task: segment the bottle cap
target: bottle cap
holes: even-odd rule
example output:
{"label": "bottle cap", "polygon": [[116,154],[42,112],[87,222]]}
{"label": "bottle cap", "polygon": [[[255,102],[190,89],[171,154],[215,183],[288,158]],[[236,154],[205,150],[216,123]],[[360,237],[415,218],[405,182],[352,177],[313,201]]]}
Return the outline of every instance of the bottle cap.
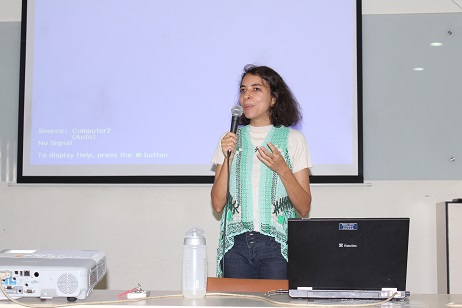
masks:
{"label": "bottle cap", "polygon": [[192,228],[186,232],[184,240],[184,245],[206,245],[206,240],[204,236],[203,237],[204,230],[200,228],[196,227]]}

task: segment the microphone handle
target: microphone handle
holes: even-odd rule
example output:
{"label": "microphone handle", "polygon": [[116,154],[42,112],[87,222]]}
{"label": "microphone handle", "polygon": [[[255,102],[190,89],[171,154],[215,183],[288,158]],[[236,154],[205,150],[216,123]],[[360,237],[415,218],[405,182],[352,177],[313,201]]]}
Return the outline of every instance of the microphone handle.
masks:
{"label": "microphone handle", "polygon": [[232,120],[231,125],[230,132],[232,132],[236,134],[239,122],[239,116],[232,116]]}
{"label": "microphone handle", "polygon": [[[230,132],[233,132],[235,135],[237,132],[237,130],[239,122],[239,116],[232,116],[232,118]],[[231,150],[228,150],[227,153],[227,157],[230,158],[231,154]]]}

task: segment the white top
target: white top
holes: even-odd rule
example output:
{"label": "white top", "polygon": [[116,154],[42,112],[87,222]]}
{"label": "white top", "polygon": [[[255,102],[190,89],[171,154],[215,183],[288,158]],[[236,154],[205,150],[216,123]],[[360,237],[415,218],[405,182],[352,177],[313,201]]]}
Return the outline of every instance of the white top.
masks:
{"label": "white top", "polygon": [[[305,137],[300,131],[290,128],[288,144],[289,155],[291,159],[294,173],[306,168],[312,169],[312,164],[310,155]],[[262,143],[266,137],[272,126],[256,127],[250,125],[249,130],[251,140],[254,146],[262,146]],[[216,150],[212,159],[212,163],[222,165],[225,158],[221,146],[221,140],[226,134],[224,132],[218,143]],[[258,157],[255,162],[259,162]]]}
{"label": "white top", "polygon": [[[289,155],[291,160],[293,173],[307,168],[311,168],[312,164],[306,140],[303,134],[297,130],[290,128],[289,134],[288,147]],[[254,225],[255,231],[259,232],[259,228],[258,201],[260,170],[262,164],[255,154],[253,161],[252,184],[253,205],[255,205],[253,208]],[[254,147],[260,147],[273,126],[269,126],[259,127],[249,126],[249,131],[251,140]],[[225,158],[221,146],[221,139],[227,134],[225,133],[220,139],[212,160],[212,163],[222,165]]]}

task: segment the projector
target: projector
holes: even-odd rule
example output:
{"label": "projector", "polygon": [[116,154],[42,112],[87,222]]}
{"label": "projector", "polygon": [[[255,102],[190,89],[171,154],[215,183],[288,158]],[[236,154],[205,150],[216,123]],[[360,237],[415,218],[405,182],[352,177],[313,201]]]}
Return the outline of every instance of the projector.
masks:
{"label": "projector", "polygon": [[[0,271],[1,285],[4,291],[11,297],[15,299],[23,297],[35,297],[45,299],[50,299],[56,297],[67,297],[67,301],[75,301],[78,299],[85,299],[93,290],[96,285],[106,275],[106,260],[105,253],[101,251],[91,250],[10,250],[0,250]],[[4,293],[0,291],[0,300],[6,299]]]}

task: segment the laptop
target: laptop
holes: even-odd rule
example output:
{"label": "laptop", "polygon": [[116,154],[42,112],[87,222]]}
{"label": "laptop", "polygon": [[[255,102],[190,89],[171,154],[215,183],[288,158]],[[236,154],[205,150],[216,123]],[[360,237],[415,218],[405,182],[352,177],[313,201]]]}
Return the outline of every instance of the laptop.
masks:
{"label": "laptop", "polygon": [[294,298],[341,299],[386,299],[394,295],[393,299],[402,299],[409,296],[410,292],[406,291],[406,283],[408,248],[410,218],[294,218],[288,220],[288,266],[289,296]]}

